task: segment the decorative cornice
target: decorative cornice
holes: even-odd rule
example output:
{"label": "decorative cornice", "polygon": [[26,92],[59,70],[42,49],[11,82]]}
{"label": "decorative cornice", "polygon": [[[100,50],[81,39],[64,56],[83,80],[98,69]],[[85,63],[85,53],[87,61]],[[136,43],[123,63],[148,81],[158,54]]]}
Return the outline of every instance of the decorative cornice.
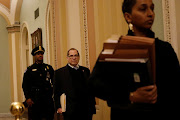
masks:
{"label": "decorative cornice", "polygon": [[83,24],[84,28],[84,33],[85,47],[85,59],[86,67],[90,68],[88,67],[90,67],[89,60],[89,52],[88,37],[88,31],[87,16],[87,4],[86,0],[83,0],[83,22],[84,26]]}
{"label": "decorative cornice", "polygon": [[14,24],[15,25],[7,26],[8,33],[20,32],[20,25]]}

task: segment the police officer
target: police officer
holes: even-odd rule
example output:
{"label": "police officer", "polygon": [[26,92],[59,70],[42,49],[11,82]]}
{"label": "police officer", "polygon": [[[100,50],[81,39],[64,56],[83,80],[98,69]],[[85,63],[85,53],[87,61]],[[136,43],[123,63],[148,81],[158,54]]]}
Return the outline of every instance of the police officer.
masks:
{"label": "police officer", "polygon": [[28,112],[32,113],[30,114],[29,115],[29,120],[30,120],[31,117],[31,120],[53,120],[54,116],[54,110],[53,93],[53,80],[54,70],[51,65],[50,65],[43,63],[43,55],[45,51],[45,50],[42,46],[38,46],[33,49],[31,53],[35,58],[35,63],[28,67],[24,74],[22,86],[26,100],[25,102],[27,103],[28,107]]}

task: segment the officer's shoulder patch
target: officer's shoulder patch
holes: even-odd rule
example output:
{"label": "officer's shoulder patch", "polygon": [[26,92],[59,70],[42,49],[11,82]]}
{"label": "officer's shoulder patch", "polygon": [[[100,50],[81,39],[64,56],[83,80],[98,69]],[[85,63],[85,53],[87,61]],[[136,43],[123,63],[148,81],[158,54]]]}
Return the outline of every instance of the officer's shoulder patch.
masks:
{"label": "officer's shoulder patch", "polygon": [[26,73],[28,69],[27,69],[23,72]]}
{"label": "officer's shoulder patch", "polygon": [[28,66],[24,72],[25,73],[29,70],[31,66]]}

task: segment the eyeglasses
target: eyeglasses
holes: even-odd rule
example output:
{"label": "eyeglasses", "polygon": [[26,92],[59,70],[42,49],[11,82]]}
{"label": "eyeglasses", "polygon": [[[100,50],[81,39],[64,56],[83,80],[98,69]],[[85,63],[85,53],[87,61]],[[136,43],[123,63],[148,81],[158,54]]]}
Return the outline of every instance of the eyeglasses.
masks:
{"label": "eyeglasses", "polygon": [[77,54],[75,55],[70,55],[67,57],[71,58],[75,57],[76,58],[80,56]]}

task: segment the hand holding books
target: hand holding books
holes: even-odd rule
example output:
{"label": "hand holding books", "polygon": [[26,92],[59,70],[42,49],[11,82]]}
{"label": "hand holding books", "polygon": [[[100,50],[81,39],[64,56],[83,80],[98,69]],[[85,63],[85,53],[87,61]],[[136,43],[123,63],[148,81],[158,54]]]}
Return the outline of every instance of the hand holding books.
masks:
{"label": "hand holding books", "polygon": [[152,104],[156,103],[157,99],[157,86],[155,85],[149,85],[151,86],[146,86],[138,88],[137,89],[136,91],[132,92],[130,92],[130,94],[129,98],[132,104],[133,103],[148,103]]}
{"label": "hand holding books", "polygon": [[64,112],[66,112],[66,96],[64,92],[60,97],[60,100],[61,108],[59,108],[57,109],[57,113],[62,114]]}

